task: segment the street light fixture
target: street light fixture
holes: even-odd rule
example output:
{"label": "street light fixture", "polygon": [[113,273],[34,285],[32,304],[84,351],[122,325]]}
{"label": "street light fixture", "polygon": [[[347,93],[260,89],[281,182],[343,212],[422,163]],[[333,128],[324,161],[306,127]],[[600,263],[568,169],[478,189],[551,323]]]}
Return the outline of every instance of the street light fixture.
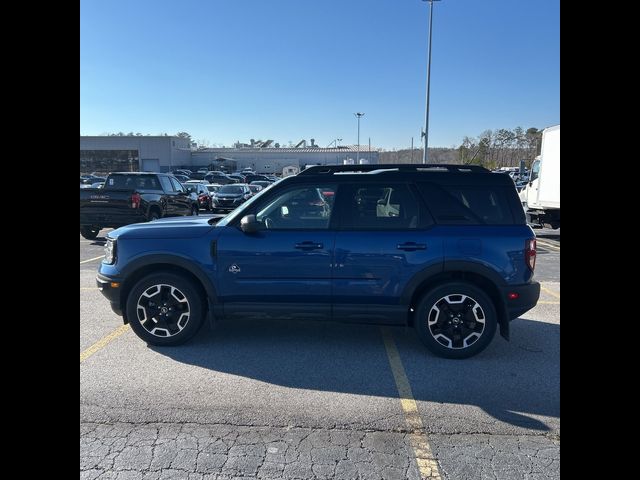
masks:
{"label": "street light fixture", "polygon": [[424,139],[423,164],[426,164],[428,160],[428,139],[429,117],[430,80],[431,60],[432,27],[433,5],[433,1],[441,1],[439,0],[421,0],[424,1],[428,1],[430,5],[429,14],[428,48],[427,76],[426,97],[425,122],[425,128],[423,133]]}
{"label": "street light fixture", "polygon": [[359,160],[360,140],[359,142],[360,136],[360,118],[366,114],[359,112],[353,114],[357,117],[357,123],[358,127],[357,134],[357,155],[356,164],[359,164]]}

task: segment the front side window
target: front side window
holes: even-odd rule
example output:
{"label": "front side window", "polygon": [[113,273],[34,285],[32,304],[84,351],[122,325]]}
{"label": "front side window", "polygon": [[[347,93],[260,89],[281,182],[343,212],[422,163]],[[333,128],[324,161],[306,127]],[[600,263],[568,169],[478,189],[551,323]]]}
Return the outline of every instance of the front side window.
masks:
{"label": "front side window", "polygon": [[170,178],[170,180],[173,185],[175,191],[180,192],[185,192],[185,190],[183,186],[175,179],[174,178]]}
{"label": "front side window", "polygon": [[531,174],[530,181],[533,181],[537,179],[539,175],[540,166],[540,162],[541,161],[537,160],[533,162],[531,170]]}
{"label": "front side window", "polygon": [[401,229],[418,229],[420,219],[420,209],[418,201],[413,194],[407,184],[363,184],[348,186],[345,196],[347,201],[345,211],[342,216],[341,228],[348,230],[378,230]]}
{"label": "front side window", "polygon": [[169,193],[174,191],[174,189],[168,177],[162,176],[160,176],[159,179],[162,186],[165,192]]}
{"label": "front side window", "polygon": [[264,230],[309,229],[328,229],[331,220],[333,200],[336,192],[336,185],[323,185],[321,186],[302,186],[285,191],[275,198],[270,199],[266,204],[258,205],[256,217],[257,221],[261,223]]}

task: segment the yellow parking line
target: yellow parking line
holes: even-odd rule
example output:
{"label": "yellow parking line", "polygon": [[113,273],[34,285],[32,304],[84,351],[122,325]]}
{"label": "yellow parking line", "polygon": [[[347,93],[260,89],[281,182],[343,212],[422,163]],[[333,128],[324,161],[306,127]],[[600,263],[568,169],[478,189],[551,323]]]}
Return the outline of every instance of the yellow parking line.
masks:
{"label": "yellow parking line", "polygon": [[427,479],[442,480],[437,461],[432,453],[422,421],[417,409],[417,405],[414,397],[394,340],[391,334],[387,328],[381,328],[382,335],[391,368],[399,394],[405,418],[405,422],[412,432],[410,435],[410,442],[414,452],[421,479]]}
{"label": "yellow parking line", "polygon": [[104,258],[104,255],[102,255],[100,256],[86,260],[80,262],[80,264],[88,263],[89,262]]}
{"label": "yellow parking line", "polygon": [[543,290],[545,292],[558,299],[560,299],[560,295],[557,293],[552,291],[541,285],[541,290]]}
{"label": "yellow parking line", "polygon": [[557,251],[559,252],[560,250],[560,246],[542,241],[538,239],[537,240],[537,244],[539,244],[546,248],[550,250]]}
{"label": "yellow parking line", "polygon": [[126,324],[121,326],[111,333],[89,347],[80,354],[80,362],[82,362],[95,353],[104,347],[109,343],[124,333],[128,330],[130,325]]}

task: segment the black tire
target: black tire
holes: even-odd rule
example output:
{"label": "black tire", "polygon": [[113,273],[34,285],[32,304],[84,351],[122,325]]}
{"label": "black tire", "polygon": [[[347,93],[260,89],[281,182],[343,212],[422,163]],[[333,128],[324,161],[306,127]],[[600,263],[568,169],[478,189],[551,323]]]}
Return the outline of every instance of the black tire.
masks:
{"label": "black tire", "polygon": [[100,228],[96,227],[82,226],[80,228],[80,233],[83,238],[90,240],[94,240],[98,235],[100,231]]}
{"label": "black tire", "polygon": [[149,216],[149,221],[152,221],[160,218],[160,213],[155,209],[154,209],[150,211]]}
{"label": "black tire", "polygon": [[[127,318],[134,332],[143,340],[151,345],[164,346],[180,345],[194,336],[203,324],[205,309],[205,299],[199,288],[189,279],[179,274],[158,272],[148,275],[137,282],[130,291],[126,303]],[[187,317],[183,318],[184,313],[188,313]]]}
{"label": "black tire", "polygon": [[495,335],[497,324],[497,316],[495,307],[492,301],[484,291],[473,285],[465,282],[451,282],[437,287],[424,294],[416,309],[414,323],[419,338],[430,351],[438,356],[451,359],[459,359],[471,357],[479,353],[489,345]]}
{"label": "black tire", "polygon": [[191,208],[191,212],[190,214],[191,216],[195,216],[199,215],[199,208],[198,206],[194,204]]}

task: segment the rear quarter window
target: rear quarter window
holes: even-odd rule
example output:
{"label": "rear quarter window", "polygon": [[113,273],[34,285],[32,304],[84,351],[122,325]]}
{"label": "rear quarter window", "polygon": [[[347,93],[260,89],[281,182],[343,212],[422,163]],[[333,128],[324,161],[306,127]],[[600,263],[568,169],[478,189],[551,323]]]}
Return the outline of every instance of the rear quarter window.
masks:
{"label": "rear quarter window", "polygon": [[417,184],[419,189],[437,224],[456,225],[510,225],[516,223],[510,204],[509,193],[504,186],[492,186],[440,185],[426,182]]}

